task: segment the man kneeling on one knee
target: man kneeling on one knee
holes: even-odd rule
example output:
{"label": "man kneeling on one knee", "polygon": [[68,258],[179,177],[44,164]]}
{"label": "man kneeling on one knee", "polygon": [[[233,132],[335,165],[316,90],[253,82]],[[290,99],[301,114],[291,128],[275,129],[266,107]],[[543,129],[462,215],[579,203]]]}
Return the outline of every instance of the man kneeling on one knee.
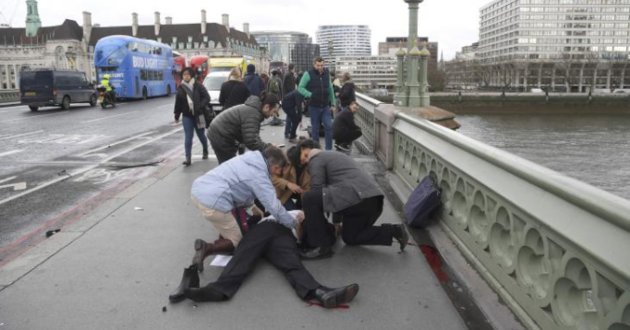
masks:
{"label": "man kneeling on one knee", "polygon": [[335,241],[335,229],[326,219],[324,212],[333,213],[333,217],[342,223],[341,236],[344,242],[349,245],[392,245],[393,238],[399,242],[401,251],[406,247],[409,236],[402,224],[385,224],[378,226],[373,225],[382,213],[384,196],[376,184],[374,179],[361,169],[357,163],[348,155],[338,152],[320,150],[312,140],[304,140],[298,144],[302,164],[308,164],[307,169],[311,176],[311,190],[305,193],[302,198],[303,208],[306,216],[305,227],[305,244],[310,247],[301,254],[304,259],[326,258],[332,255],[332,246]]}

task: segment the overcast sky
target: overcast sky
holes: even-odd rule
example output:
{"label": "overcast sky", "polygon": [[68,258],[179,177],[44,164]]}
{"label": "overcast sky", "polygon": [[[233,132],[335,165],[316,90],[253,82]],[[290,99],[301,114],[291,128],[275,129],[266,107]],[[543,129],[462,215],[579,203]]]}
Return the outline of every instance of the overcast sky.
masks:
{"label": "overcast sky", "polygon": [[[406,36],[408,32],[408,15],[407,4],[402,0],[214,0],[205,1],[148,0],[38,0],[38,7],[43,26],[60,25],[65,18],[76,20],[81,26],[83,10],[92,12],[92,22],[107,26],[131,25],[131,12],[138,12],[140,25],[153,24],[155,11],[160,11],[163,24],[165,16],[173,16],[173,23],[187,23],[200,22],[200,9],[206,9],[208,22],[221,22],[221,14],[225,13],[229,14],[230,25],[240,30],[245,22],[250,23],[250,31],[271,30],[287,30],[308,33],[315,41],[315,32],[319,25],[348,24],[364,24],[370,26],[372,37],[372,53],[376,55],[378,42],[384,41],[387,36]],[[451,59],[462,46],[468,45],[478,40],[479,9],[492,0],[426,0],[420,4],[418,32],[420,36],[428,36],[431,41],[437,41],[445,59]],[[8,23],[15,28],[25,26],[26,8],[26,0],[0,0],[0,23]]]}

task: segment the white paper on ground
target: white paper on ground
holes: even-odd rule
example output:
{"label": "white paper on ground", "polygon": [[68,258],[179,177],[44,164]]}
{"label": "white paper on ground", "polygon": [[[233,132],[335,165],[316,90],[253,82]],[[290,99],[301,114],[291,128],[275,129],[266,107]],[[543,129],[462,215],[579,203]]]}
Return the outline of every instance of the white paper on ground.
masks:
{"label": "white paper on ground", "polygon": [[211,261],[210,266],[225,267],[228,263],[231,260],[232,256],[222,255],[216,255],[216,257]]}

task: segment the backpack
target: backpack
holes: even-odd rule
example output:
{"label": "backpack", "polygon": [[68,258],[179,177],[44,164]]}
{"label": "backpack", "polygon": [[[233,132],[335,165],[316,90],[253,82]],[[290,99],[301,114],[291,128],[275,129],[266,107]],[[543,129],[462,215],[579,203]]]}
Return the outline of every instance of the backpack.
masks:
{"label": "backpack", "polygon": [[273,94],[279,96],[281,95],[281,89],[279,79],[275,78],[271,78],[268,85],[268,93]]}
{"label": "backpack", "polygon": [[410,195],[404,206],[405,222],[411,227],[426,227],[429,223],[432,215],[441,205],[441,192],[431,176],[429,175],[423,178],[419,184]]}

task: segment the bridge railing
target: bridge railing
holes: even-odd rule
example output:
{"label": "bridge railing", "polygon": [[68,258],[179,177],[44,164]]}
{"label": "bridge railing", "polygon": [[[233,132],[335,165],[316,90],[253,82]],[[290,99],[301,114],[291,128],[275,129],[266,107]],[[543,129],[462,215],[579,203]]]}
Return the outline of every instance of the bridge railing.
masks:
{"label": "bridge railing", "polygon": [[360,111],[357,120],[361,128],[366,127],[364,144],[371,145],[377,157],[412,190],[425,175],[433,174],[441,187],[444,207],[440,215],[440,224],[470,262],[527,326],[548,329],[630,329],[630,202],[621,198],[465,136],[456,132],[400,111],[392,105],[376,102],[359,95]]}
{"label": "bridge railing", "polygon": [[0,104],[3,103],[9,103],[16,102],[20,101],[20,97],[19,90],[1,90],[0,93]]}

